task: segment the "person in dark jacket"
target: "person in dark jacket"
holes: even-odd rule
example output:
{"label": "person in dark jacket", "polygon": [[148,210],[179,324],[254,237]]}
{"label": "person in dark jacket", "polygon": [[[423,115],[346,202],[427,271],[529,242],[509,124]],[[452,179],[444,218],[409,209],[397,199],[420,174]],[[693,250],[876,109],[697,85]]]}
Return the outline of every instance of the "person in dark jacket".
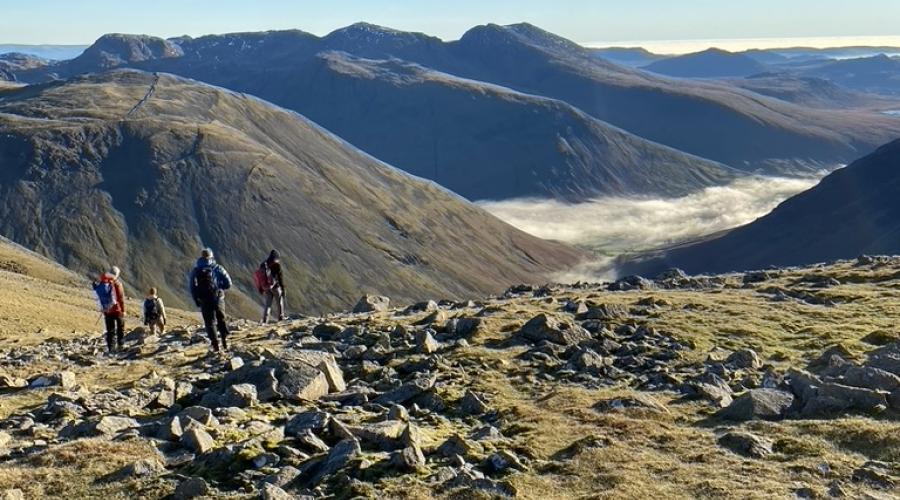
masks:
{"label": "person in dark jacket", "polygon": [[[210,340],[211,348],[215,353],[220,351],[219,337],[221,341],[221,348],[228,350],[227,339],[229,333],[222,308],[224,301],[225,290],[231,289],[232,281],[224,267],[216,263],[212,250],[207,248],[203,250],[190,275],[190,288],[193,300],[201,310],[206,330]],[[218,339],[215,331],[218,330]]]}
{"label": "person in dark jacket", "polygon": [[279,322],[285,320],[285,286],[283,272],[283,267],[280,260],[280,256],[278,251],[273,249],[266,260],[260,265],[260,272],[263,278],[258,286],[258,291],[263,295],[264,301],[264,305],[262,319],[263,324],[267,323],[274,304],[277,309],[277,317]]}

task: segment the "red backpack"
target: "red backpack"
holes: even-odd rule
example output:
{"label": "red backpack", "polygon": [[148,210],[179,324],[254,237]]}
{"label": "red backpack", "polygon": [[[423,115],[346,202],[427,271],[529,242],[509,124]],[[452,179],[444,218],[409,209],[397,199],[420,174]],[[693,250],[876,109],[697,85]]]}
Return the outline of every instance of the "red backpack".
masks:
{"label": "red backpack", "polygon": [[259,293],[263,293],[272,289],[275,283],[271,272],[266,262],[263,262],[254,273],[254,282]]}

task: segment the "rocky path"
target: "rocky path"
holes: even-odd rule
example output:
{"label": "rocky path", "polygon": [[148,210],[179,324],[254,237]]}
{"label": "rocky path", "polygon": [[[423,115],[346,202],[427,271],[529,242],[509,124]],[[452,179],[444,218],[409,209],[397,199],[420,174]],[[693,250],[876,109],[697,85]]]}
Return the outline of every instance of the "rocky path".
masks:
{"label": "rocky path", "polygon": [[[81,496],[301,498],[310,497],[560,497],[849,496],[891,497],[899,480],[900,443],[895,436],[900,405],[900,349],[896,330],[873,330],[862,339],[851,326],[826,349],[811,348],[804,331],[858,316],[858,309],[879,309],[882,314],[868,329],[899,314],[895,260],[837,264],[828,268],[700,279],[673,272],[652,280],[629,278],[610,284],[510,288],[503,296],[479,302],[427,302],[392,310],[386,298],[364,297],[353,313],[297,319],[262,327],[238,321],[228,356],[210,356],[199,327],[177,329],[157,339],[134,330],[128,337],[129,351],[115,357],[104,356],[99,338],[54,342],[0,352],[0,486],[7,498]],[[753,349],[767,334],[767,322],[797,325],[779,344]],[[753,320],[759,339],[734,326]],[[39,473],[47,480],[21,482]],[[705,336],[706,329],[733,333]]]}

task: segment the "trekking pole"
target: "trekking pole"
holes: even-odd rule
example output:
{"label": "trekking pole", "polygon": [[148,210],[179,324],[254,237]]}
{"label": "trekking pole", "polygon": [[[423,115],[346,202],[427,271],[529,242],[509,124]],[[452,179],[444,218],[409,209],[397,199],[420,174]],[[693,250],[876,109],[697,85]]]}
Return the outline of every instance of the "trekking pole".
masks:
{"label": "trekking pole", "polygon": [[94,324],[94,328],[95,327],[99,324],[100,320],[103,316],[103,314],[104,313],[100,312],[97,319]]}

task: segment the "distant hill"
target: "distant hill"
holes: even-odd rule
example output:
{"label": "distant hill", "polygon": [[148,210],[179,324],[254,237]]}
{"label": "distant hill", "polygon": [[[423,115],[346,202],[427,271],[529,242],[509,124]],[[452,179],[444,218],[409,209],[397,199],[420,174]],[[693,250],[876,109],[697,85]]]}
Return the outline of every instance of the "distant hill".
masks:
{"label": "distant hill", "polygon": [[232,310],[255,316],[257,308],[251,282],[252,271],[272,247],[280,249],[289,270],[288,297],[293,310],[315,312],[349,307],[363,292],[384,293],[401,302],[436,297],[458,297],[473,291],[496,293],[513,282],[532,281],[578,261],[582,254],[568,247],[531,237],[503,223],[461,198],[374,160],[305,119],[259,100],[183,79],[128,71],[116,71],[60,82],[2,91],[0,104],[0,233],[80,272],[93,273],[117,262],[129,287],[139,291],[156,284],[171,304],[186,307],[185,278],[202,245],[213,247],[238,281],[239,290],[231,295]]}
{"label": "distant hill", "polygon": [[900,96],[900,57],[892,57],[883,54],[871,57],[840,60],[826,63],[819,66],[806,70],[803,74],[827,79],[845,87],[861,91],[877,93],[895,96]]}
{"label": "distant hill", "polygon": [[628,47],[611,47],[607,48],[596,48],[588,49],[590,53],[599,58],[618,64],[631,67],[640,67],[668,57],[664,55],[655,54],[643,48],[637,47],[630,48]]}
{"label": "distant hill", "polygon": [[854,257],[860,254],[900,254],[900,139],[880,148],[873,153],[826,177],[815,187],[785,201],[767,216],[716,238],[674,249],[641,264],[626,266],[628,271],[652,273],[670,267],[678,267],[692,273],[738,271],[779,266],[799,265]]}
{"label": "distant hill", "polygon": [[600,195],[650,195],[679,196],[732,180],[740,173],[718,164],[641,139],[596,119],[562,101],[520,93],[498,86],[461,78],[397,59],[383,60],[362,59],[343,52],[324,52],[276,80],[247,81],[242,89],[298,111],[366,151],[417,176],[430,179],[469,199],[501,199],[523,197],[552,197],[576,201]]}
{"label": "distant hill", "polygon": [[850,109],[871,108],[888,109],[895,106],[900,108],[900,100],[896,100],[886,96],[858,91],[849,89],[823,78],[808,76],[800,76],[789,73],[763,73],[752,77],[728,80],[732,84],[751,91],[800,105],[820,108],[841,109]]}
{"label": "distant hill", "polygon": [[704,51],[662,59],[642,67],[646,70],[665,75],[684,78],[704,78],[743,77],[766,71],[766,66],[751,56],[739,53],[735,53],[713,48]]}
{"label": "distant hill", "polygon": [[[832,167],[849,161],[900,135],[900,120],[872,112],[810,109],[716,82],[675,80],[610,63],[575,43],[527,24],[478,26],[468,31],[458,42],[444,42],[424,34],[408,33],[366,24],[357,24],[320,37],[297,31],[222,35],[149,42],[142,36],[130,43],[102,43],[103,50],[87,50],[85,58],[15,75],[22,81],[40,81],[85,71],[84,62],[98,59],[90,54],[120,50],[102,61],[129,60],[135,46],[176,47],[184,54],[174,55],[174,48],[152,52],[150,58],[125,65],[142,69],[175,73],[243,92],[255,93],[264,86],[268,92],[264,97],[284,106],[275,96],[306,92],[312,102],[323,89],[301,86],[317,76],[299,75],[297,71],[321,52],[338,50],[369,59],[399,59],[459,77],[504,86],[520,92],[562,100],[600,120],[654,142],[747,171],[792,174]],[[378,80],[358,79],[359,95],[372,95],[366,87]],[[366,122],[362,115],[355,127],[381,128],[384,123]],[[422,113],[420,127],[428,128],[430,115]],[[427,169],[428,165],[404,167]],[[340,136],[346,131],[333,129]],[[494,147],[488,142],[481,147]]]}
{"label": "distant hill", "polygon": [[65,60],[77,57],[89,45],[40,45],[18,44],[0,44],[0,54],[11,53],[21,53],[30,55],[49,60]]}

